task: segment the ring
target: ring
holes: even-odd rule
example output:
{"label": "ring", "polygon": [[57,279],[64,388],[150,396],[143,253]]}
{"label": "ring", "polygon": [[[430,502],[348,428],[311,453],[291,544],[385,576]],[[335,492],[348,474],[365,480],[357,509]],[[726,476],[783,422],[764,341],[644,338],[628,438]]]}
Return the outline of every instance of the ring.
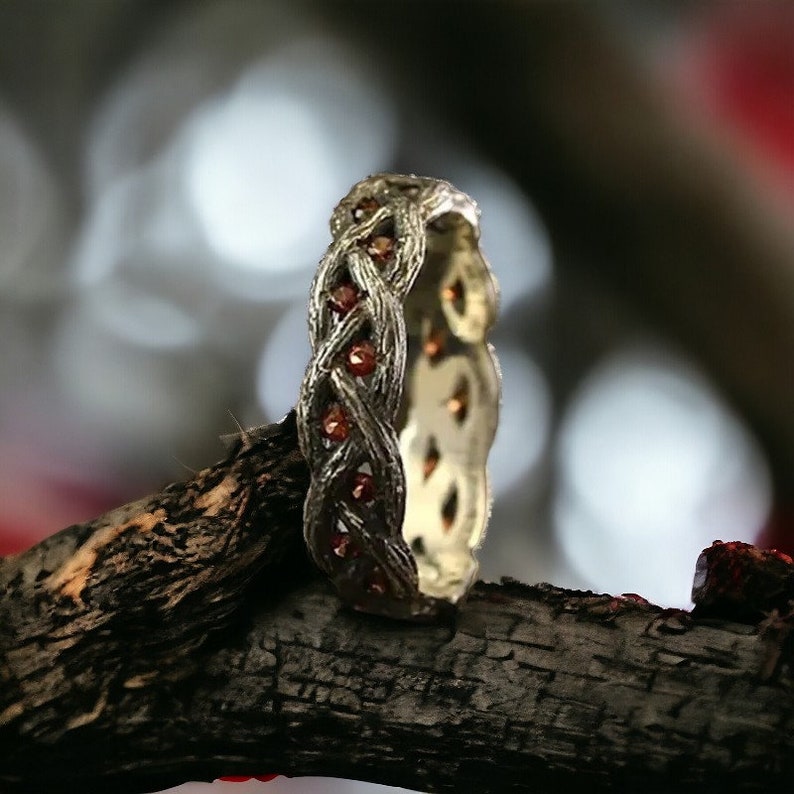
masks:
{"label": "ring", "polygon": [[311,558],[330,578],[343,601],[357,610],[400,619],[432,620],[449,613],[468,591],[478,571],[473,553],[483,537],[492,505],[486,466],[498,419],[500,378],[494,353],[486,338],[497,312],[497,285],[479,246],[479,210],[474,202],[447,182],[422,177],[381,174],[360,181],[338,205],[331,218],[332,241],[315,275],[309,301],[309,335],[313,352],[301,388],[296,414],[300,446],[312,474],[304,509],[304,536]]}

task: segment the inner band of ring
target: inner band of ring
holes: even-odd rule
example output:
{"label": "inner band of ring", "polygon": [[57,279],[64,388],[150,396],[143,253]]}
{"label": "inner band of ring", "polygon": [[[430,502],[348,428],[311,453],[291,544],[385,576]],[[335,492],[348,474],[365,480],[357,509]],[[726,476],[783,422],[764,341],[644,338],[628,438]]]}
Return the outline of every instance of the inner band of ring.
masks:
{"label": "inner band of ring", "polygon": [[495,358],[485,338],[496,316],[497,292],[491,271],[479,248],[478,211],[473,201],[444,181],[383,174],[359,182],[335,209],[331,222],[333,240],[315,276],[308,307],[313,356],[305,376],[298,405],[299,440],[313,477],[304,509],[304,534],[312,558],[331,578],[343,599],[359,610],[408,619],[431,619],[465,596],[478,569],[472,553],[484,535],[491,503],[485,466],[498,418],[499,379]]}

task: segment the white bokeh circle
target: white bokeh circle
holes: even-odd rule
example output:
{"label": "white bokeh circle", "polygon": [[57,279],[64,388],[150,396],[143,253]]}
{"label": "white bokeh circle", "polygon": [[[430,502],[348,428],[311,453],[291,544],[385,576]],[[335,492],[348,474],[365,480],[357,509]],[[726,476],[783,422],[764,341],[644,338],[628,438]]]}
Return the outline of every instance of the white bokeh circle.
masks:
{"label": "white bokeh circle", "polygon": [[688,606],[695,562],[701,550],[715,539],[752,541],[762,526],[770,506],[770,482],[768,470],[756,442],[700,374],[676,358],[656,351],[632,351],[616,354],[602,363],[580,388],[563,418],[558,447],[559,490],[555,504],[555,520],[560,544],[573,568],[597,589],[612,592],[637,592],[665,606]]}

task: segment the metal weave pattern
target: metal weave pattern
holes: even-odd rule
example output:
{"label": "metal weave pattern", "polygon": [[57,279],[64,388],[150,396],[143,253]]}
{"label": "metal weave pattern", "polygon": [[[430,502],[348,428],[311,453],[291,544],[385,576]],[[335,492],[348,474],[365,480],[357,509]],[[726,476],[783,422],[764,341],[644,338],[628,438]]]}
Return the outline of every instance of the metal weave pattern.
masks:
{"label": "metal weave pattern", "polygon": [[[406,497],[406,477],[395,427],[402,400],[406,368],[407,338],[403,305],[425,261],[428,219],[438,215],[441,208],[454,211],[465,197],[445,182],[383,175],[360,182],[338,206],[332,219],[333,241],[320,264],[311,289],[309,305],[309,331],[313,355],[302,385],[297,411],[300,446],[313,476],[304,509],[304,533],[308,549],[316,564],[331,577],[343,598],[359,609],[410,619],[432,618],[451,606],[444,600],[420,593],[416,561],[402,534]],[[345,365],[345,352],[363,336],[373,344],[378,363],[369,377],[356,377]],[[349,435],[333,441],[321,432],[323,416],[329,405],[339,406],[349,425]],[[348,498],[352,474],[367,467],[376,486],[373,498],[368,504]],[[343,313],[329,309],[329,297],[340,284],[353,284],[359,298]],[[367,246],[374,239],[391,241],[388,255],[381,257]],[[356,204],[374,194],[379,199],[370,213],[357,213]],[[332,551],[333,539],[346,544]],[[353,559],[341,560],[340,549]],[[464,210],[473,212],[470,201]]]}

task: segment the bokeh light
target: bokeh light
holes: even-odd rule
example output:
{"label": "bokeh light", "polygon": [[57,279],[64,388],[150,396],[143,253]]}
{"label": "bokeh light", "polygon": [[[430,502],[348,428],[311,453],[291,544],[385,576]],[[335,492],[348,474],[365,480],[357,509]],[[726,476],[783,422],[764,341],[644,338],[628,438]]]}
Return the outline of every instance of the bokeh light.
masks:
{"label": "bokeh light", "polygon": [[454,184],[475,198],[482,214],[482,246],[499,282],[501,314],[506,316],[513,307],[542,294],[550,285],[552,277],[552,251],[547,231],[528,198],[506,174],[473,158],[460,168],[460,173],[455,175]]}
{"label": "bokeh light", "polygon": [[194,319],[179,307],[165,299],[127,285],[111,284],[90,294],[85,303],[85,308],[99,329],[107,330],[133,345],[156,348],[184,348],[196,343],[201,333],[200,327]]}
{"label": "bokeh light", "polygon": [[639,592],[663,605],[688,606],[695,559],[715,539],[754,541],[771,505],[769,475],[756,444],[701,375],[672,356],[655,351],[619,353],[601,363],[581,387],[563,419],[558,450],[560,484],[554,509],[559,540],[570,563],[596,589],[614,592]]}
{"label": "bokeh light", "polygon": [[[304,291],[303,279],[288,279],[288,271],[307,268],[326,247],[329,210],[361,176],[382,169],[392,158],[396,129],[385,94],[346,65],[345,53],[336,52],[324,41],[302,42],[248,68],[229,95],[201,106],[182,130],[185,150],[184,183],[188,200],[212,249],[221,261],[241,271],[262,271],[280,277],[270,279],[268,294]],[[227,274],[231,290],[245,273]]]}
{"label": "bokeh light", "polygon": [[0,104],[0,241],[0,293],[11,299],[50,299],[63,290],[65,280],[58,267],[57,248],[62,241],[63,212],[58,187],[38,149],[9,109]]}
{"label": "bokeh light", "polygon": [[544,224],[528,197],[508,174],[458,142],[454,135],[420,124],[412,136],[410,154],[403,168],[412,172],[446,179],[475,199],[481,213],[481,244],[499,283],[500,313],[502,320],[515,307],[528,304],[545,295],[552,283],[553,273],[551,242]]}
{"label": "bokeh light", "polygon": [[311,354],[305,305],[299,302],[284,314],[269,336],[257,366],[256,387],[258,400],[267,421],[277,421],[296,404],[299,390]]}
{"label": "bokeh light", "polygon": [[502,378],[502,395],[498,428],[488,460],[490,480],[494,496],[498,497],[524,481],[541,460],[547,445],[551,428],[552,408],[551,398],[545,377],[537,365],[526,353],[515,347],[500,346],[497,352]]}
{"label": "bokeh light", "polygon": [[53,345],[51,366],[59,378],[60,388],[72,410],[97,433],[97,440],[110,450],[124,449],[128,457],[179,446],[180,441],[202,427],[212,426],[215,405],[223,393],[217,368],[209,357],[196,366],[191,356],[168,350],[154,352],[150,346],[143,347],[130,339],[110,334],[96,322],[96,313],[87,306],[79,306],[65,315],[57,330]]}

